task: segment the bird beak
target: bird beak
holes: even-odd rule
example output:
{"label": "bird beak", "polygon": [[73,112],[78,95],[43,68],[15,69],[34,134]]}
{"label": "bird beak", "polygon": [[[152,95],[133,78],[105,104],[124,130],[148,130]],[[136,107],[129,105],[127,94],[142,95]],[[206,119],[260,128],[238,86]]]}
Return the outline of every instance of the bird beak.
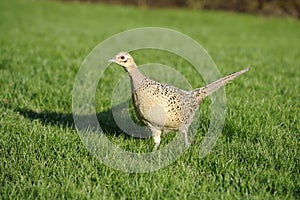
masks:
{"label": "bird beak", "polygon": [[115,58],[113,57],[109,59],[108,62],[115,62]]}

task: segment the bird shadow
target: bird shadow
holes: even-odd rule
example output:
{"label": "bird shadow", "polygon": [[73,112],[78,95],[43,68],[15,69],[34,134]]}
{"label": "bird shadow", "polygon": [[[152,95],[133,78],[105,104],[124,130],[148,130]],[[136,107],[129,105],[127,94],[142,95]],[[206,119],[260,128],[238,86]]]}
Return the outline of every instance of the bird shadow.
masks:
{"label": "bird shadow", "polygon": [[[73,113],[61,113],[47,110],[41,111],[37,111],[26,108],[16,107],[9,105],[4,105],[4,107],[8,108],[28,119],[33,122],[37,120],[43,124],[43,125],[60,126],[73,129],[77,129],[78,128],[74,122],[74,118],[76,118],[86,122],[90,119],[96,117],[93,115],[73,115]],[[117,109],[125,105],[122,103],[108,110],[96,113],[96,116],[100,126],[103,133],[118,136],[122,134],[125,138],[130,136],[126,134],[119,128],[114,119],[112,112],[113,109]],[[89,129],[93,131],[93,128]],[[97,127],[92,124],[92,126]]]}
{"label": "bird shadow", "polygon": [[[113,115],[113,110],[118,110],[122,109],[127,106],[128,106],[128,102],[124,102],[114,106],[110,109],[100,112],[96,113],[97,121],[93,120],[95,116],[93,115],[73,115],[73,113],[63,113],[46,110],[41,111],[37,111],[26,108],[18,107],[14,107],[10,105],[4,105],[4,107],[8,108],[28,119],[33,122],[37,120],[46,126],[47,125],[69,128],[79,130],[83,130],[78,127],[78,121],[84,124],[88,124],[90,125],[88,129],[94,131],[98,131],[100,125],[102,133],[109,135],[118,136],[122,135],[126,140],[135,136],[126,133],[129,131],[125,131],[120,128],[116,122]],[[201,115],[201,122],[198,127],[199,132],[206,132],[210,122],[210,118],[206,116]],[[141,129],[135,130],[132,129],[131,132],[138,131]],[[142,124],[138,123],[139,127]],[[74,120],[74,119],[76,119],[76,124]]]}

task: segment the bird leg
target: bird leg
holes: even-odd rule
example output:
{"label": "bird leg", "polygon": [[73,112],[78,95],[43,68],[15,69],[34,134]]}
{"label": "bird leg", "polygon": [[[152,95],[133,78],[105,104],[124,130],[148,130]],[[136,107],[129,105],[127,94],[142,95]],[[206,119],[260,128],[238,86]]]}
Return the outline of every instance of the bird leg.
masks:
{"label": "bird leg", "polygon": [[153,136],[154,141],[155,145],[154,146],[154,150],[156,150],[160,144],[161,140],[160,134],[158,135]]}
{"label": "bird leg", "polygon": [[161,140],[161,132],[162,134],[161,130],[158,129],[151,126],[149,127],[152,133],[152,136],[154,140],[154,145],[155,143],[154,148],[154,150],[156,150],[160,144]]}
{"label": "bird leg", "polygon": [[189,131],[185,130],[180,131],[183,133],[184,137],[184,141],[186,146],[189,146],[191,144],[188,140],[188,132]]}

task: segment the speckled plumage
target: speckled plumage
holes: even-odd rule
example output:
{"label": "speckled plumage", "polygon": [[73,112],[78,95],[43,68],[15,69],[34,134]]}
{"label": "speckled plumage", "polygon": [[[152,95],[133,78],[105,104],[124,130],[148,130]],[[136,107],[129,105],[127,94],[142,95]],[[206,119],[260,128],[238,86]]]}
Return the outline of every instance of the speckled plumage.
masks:
{"label": "speckled plumage", "polygon": [[122,66],[127,71],[131,81],[132,97],[135,110],[138,117],[151,130],[155,145],[155,149],[159,146],[161,139],[161,135],[162,131],[167,132],[174,130],[178,130],[184,134],[185,145],[189,144],[187,135],[188,129],[199,106],[203,99],[236,77],[249,70],[245,69],[239,72],[234,73],[216,81],[204,87],[195,89],[191,91],[187,91],[165,84],[154,81],[143,75],[138,69],[132,57],[127,52],[120,52],[110,60]]}

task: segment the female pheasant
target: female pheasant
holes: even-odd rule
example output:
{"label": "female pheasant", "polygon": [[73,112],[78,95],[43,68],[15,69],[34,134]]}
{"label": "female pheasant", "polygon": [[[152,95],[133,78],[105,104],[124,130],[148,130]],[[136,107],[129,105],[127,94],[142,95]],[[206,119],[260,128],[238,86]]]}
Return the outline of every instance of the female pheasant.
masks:
{"label": "female pheasant", "polygon": [[177,130],[184,134],[184,140],[186,145],[189,145],[188,136],[187,134],[189,127],[198,108],[203,99],[235,78],[248,71],[249,67],[239,72],[234,73],[218,80],[204,87],[195,89],[191,91],[186,91],[170,85],[154,81],[142,74],[137,67],[132,56],[126,52],[120,52],[110,59],[110,61],[120,65],[127,71],[130,78],[133,102],[136,113],[139,119],[151,130],[155,145],[153,149],[157,149],[161,141],[161,132],[168,132],[172,130]]}

